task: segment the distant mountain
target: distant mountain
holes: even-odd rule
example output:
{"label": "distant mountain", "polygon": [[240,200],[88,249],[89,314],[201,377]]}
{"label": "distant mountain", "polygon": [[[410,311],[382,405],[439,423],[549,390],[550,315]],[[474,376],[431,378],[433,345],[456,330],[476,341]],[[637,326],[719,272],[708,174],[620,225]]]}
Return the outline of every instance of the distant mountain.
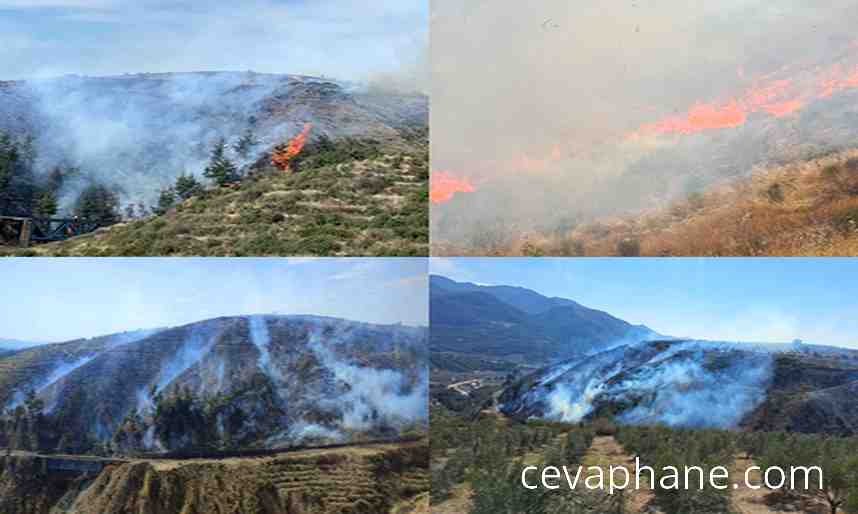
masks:
{"label": "distant mountain", "polygon": [[438,287],[438,293],[447,292],[485,292],[505,303],[528,314],[537,314],[555,307],[570,306],[574,307],[580,305],[571,300],[556,297],[550,298],[525,288],[521,287],[498,285],[493,286],[459,282],[437,275],[431,277],[433,287]]}
{"label": "distant mountain", "polygon": [[588,308],[568,299],[550,298],[525,288],[505,286],[487,286],[458,282],[434,274],[430,279],[430,291],[431,347],[433,351],[475,354],[531,362],[544,362],[584,354],[623,340],[640,340],[659,336],[646,326],[633,325],[604,312]]}
{"label": "distant mountain", "polygon": [[93,443],[110,443],[122,449],[169,450],[191,447],[277,447],[309,442],[344,442],[375,437],[387,437],[426,423],[427,361],[426,329],[395,325],[386,326],[313,316],[252,316],[219,318],[172,328],[126,333],[37,347],[0,358],[0,405],[10,408],[20,405],[32,390],[45,405],[45,412],[57,426],[43,428],[41,436],[52,449],[61,435],[66,435],[65,445],[83,450]]}
{"label": "distant mountain", "polygon": [[606,415],[628,424],[664,424],[683,427],[745,428],[751,430],[779,430],[854,435],[858,433],[858,351],[826,347],[748,344],[708,341],[662,340],[633,343],[612,348],[596,354],[546,367],[506,388],[500,399],[502,412],[523,419],[533,417],[575,422]]}

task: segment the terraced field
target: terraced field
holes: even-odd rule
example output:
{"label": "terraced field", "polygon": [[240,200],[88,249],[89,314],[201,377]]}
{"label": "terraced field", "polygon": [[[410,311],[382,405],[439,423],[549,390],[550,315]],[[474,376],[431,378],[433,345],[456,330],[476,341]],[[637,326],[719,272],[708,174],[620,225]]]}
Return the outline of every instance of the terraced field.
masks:
{"label": "terraced field", "polygon": [[144,460],[108,465],[98,476],[80,477],[45,470],[30,456],[8,456],[0,472],[0,496],[20,492],[36,482],[50,483],[51,488],[31,492],[19,503],[0,503],[4,514],[46,514],[62,504],[81,514],[137,511],[155,514],[208,512],[274,514],[416,514],[428,512],[428,494],[430,483],[428,468],[428,440],[403,443],[388,443],[346,448],[309,450],[266,457],[180,460]]}

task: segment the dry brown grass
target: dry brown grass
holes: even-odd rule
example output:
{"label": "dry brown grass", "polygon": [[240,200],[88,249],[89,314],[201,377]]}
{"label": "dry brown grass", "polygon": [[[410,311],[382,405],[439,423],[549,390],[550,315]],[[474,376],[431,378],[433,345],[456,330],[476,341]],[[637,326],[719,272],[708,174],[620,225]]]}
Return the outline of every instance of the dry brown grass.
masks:
{"label": "dry brown grass", "polygon": [[858,256],[858,150],[850,150],[812,160],[766,169],[755,169],[749,177],[717,185],[666,206],[630,216],[607,218],[578,226],[559,236],[536,233],[525,233],[488,248],[461,249],[440,245],[433,246],[434,254],[466,254],[549,256],[767,256]]}

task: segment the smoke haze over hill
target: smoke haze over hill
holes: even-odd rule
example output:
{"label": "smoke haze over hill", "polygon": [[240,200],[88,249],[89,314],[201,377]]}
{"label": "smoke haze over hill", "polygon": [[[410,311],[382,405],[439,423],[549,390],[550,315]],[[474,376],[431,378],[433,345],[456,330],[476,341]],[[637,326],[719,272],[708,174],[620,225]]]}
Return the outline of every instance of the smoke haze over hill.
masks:
{"label": "smoke haze over hill", "polygon": [[533,230],[562,230],[564,225],[599,215],[646,208],[706,186],[716,180],[747,174],[755,164],[798,158],[810,152],[851,144],[858,133],[853,107],[858,83],[858,47],[850,23],[858,13],[855,0],[837,0],[820,5],[794,1],[774,5],[756,0],[737,0],[712,4],[676,1],[577,3],[544,0],[525,10],[514,4],[441,2],[433,3],[433,169],[445,172],[445,184],[437,184],[439,203],[433,215],[433,233],[442,241],[481,246],[476,234],[487,229],[517,233]]}

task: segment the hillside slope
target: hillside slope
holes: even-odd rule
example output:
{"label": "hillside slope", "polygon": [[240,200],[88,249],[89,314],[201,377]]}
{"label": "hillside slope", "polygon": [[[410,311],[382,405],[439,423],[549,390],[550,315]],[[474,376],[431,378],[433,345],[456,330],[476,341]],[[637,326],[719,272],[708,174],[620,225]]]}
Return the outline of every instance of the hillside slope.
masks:
{"label": "hillside slope", "polygon": [[799,159],[787,164],[756,167],[747,177],[725,179],[697,193],[690,194],[663,207],[644,210],[631,214],[602,218],[548,234],[535,232],[501,241],[487,253],[498,254],[601,256],[607,255],[644,256],[858,256],[858,149],[834,152],[811,158]]}
{"label": "hillside slope", "polygon": [[782,430],[847,435],[858,434],[855,393],[858,382],[858,351],[834,350],[807,345],[790,349],[785,347],[704,341],[665,340],[624,345],[586,358],[576,359],[545,368],[510,385],[500,398],[502,412],[521,419],[533,417],[572,422],[609,415],[627,424],[663,424],[680,427],[742,428],[766,431]]}
{"label": "hillside slope", "polygon": [[[9,410],[0,420],[0,445],[26,449],[40,448],[85,454],[97,449],[119,454],[197,448],[209,450],[252,447],[274,448],[310,442],[342,442],[392,436],[426,425],[427,354],[425,329],[400,326],[383,326],[310,316],[255,316],[214,319],[177,327],[115,335],[38,347],[0,358],[0,403]],[[29,397],[34,394],[44,408],[39,413]]]}
{"label": "hillside slope", "polygon": [[[255,162],[260,156],[299,133],[306,123],[312,126],[310,139],[366,138],[395,143],[403,142],[403,130],[428,126],[428,97],[417,93],[406,94],[333,79],[295,75],[245,72],[156,73],[101,77],[70,76],[32,81],[0,82],[0,128],[18,140],[31,135],[44,174],[53,166],[70,165],[79,169],[83,176],[117,187],[124,203],[157,200],[158,190],[185,171],[201,176],[213,143],[222,137],[231,148],[246,131],[251,131],[256,144],[231,156],[240,167]],[[61,206],[67,206],[77,187],[70,183],[59,192]]]}
{"label": "hillside slope", "polygon": [[428,255],[428,155],[421,135],[412,143],[393,146],[376,142],[343,141],[326,150],[317,150],[312,143],[290,173],[272,167],[264,156],[254,174],[234,186],[208,189],[162,214],[122,223],[62,242],[35,246],[27,250],[7,249],[6,253],[17,255],[71,256],[245,256],[317,255],[332,256]]}

